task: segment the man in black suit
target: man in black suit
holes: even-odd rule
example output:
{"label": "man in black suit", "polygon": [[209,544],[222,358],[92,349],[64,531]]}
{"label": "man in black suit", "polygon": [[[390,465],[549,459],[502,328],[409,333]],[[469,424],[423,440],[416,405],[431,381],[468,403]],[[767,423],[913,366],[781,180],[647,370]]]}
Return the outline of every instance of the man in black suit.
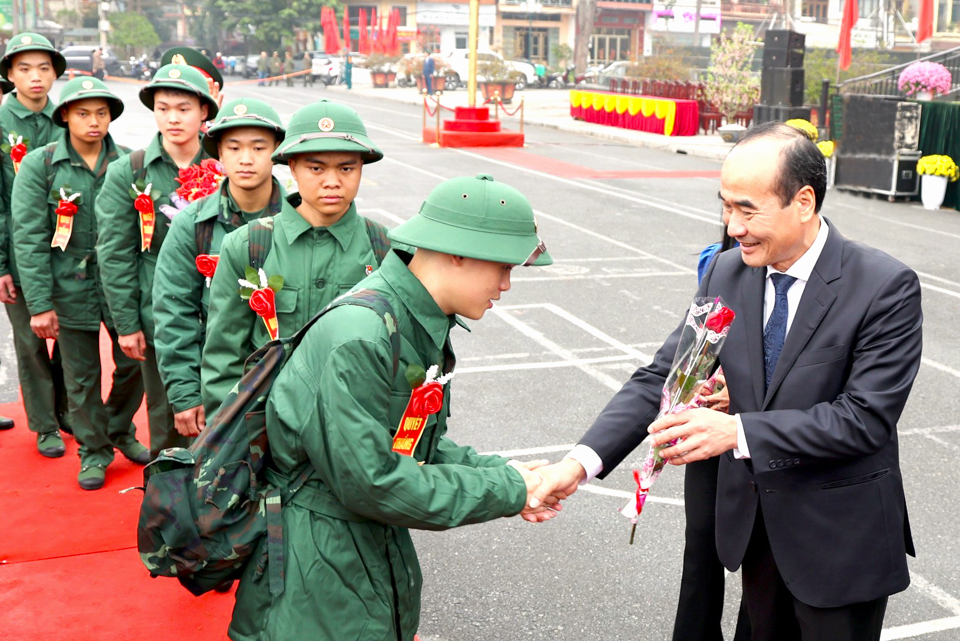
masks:
{"label": "man in black suit", "polygon": [[915,272],[887,254],[847,240],[819,214],[825,192],[825,160],[805,135],[776,122],[751,129],[729,155],[722,168],[720,198],[729,234],[740,242],[740,250],[720,255],[702,281],[698,296],[722,296],[737,315],[720,357],[730,394],[729,414],[699,408],[657,420],[661,389],[676,349],[680,328],[669,337],[648,367],[640,368],[608,404],[571,454],[555,466],[538,470],[546,480],[530,503],[566,498],[581,483],[607,474],[638,446],[650,430],[657,445],[680,440],[661,454],[675,466],[719,457],[715,539],[720,560],[731,572],[742,566],[744,596],[755,641],[871,641],[879,639],[888,595],[902,591],[910,584],[905,554],[914,555],[899,464],[897,424],[920,364],[922,320],[919,283]]}

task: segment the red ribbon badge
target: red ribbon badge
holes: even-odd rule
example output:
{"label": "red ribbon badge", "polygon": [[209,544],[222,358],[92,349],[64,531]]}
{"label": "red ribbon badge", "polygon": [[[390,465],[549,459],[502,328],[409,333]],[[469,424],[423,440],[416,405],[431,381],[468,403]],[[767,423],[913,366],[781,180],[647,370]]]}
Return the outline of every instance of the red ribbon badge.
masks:
{"label": "red ribbon badge", "polygon": [[28,152],[27,146],[22,143],[17,143],[11,147],[10,155],[16,175],[19,171],[21,162]]}
{"label": "red ribbon badge", "polygon": [[196,257],[196,265],[198,272],[206,278],[206,284],[208,288],[216,270],[220,256],[215,255],[201,254]]}
{"label": "red ribbon badge", "polygon": [[150,195],[152,184],[148,184],[142,193],[133,184],[133,187],[137,195],[134,201],[134,208],[139,214],[141,241],[141,251],[149,251],[151,246],[156,224],[156,218],[153,199]]}
{"label": "red ribbon badge", "polygon": [[78,206],[76,202],[81,196],[80,192],[73,193],[68,195],[65,188],[60,188],[59,191],[60,198],[55,213],[57,217],[54,233],[51,244],[51,248],[59,248],[64,251],[72,235],[73,218],[78,213]]}
{"label": "red ribbon badge", "polygon": [[443,386],[439,383],[434,381],[422,385],[414,389],[393,441],[393,451],[406,456],[412,456],[421,437],[428,416],[439,412],[443,403]]}
{"label": "red ribbon badge", "polygon": [[265,324],[268,333],[272,340],[276,340],[279,335],[279,331],[275,299],[275,292],[268,287],[253,291],[249,299],[249,307],[262,318]]}

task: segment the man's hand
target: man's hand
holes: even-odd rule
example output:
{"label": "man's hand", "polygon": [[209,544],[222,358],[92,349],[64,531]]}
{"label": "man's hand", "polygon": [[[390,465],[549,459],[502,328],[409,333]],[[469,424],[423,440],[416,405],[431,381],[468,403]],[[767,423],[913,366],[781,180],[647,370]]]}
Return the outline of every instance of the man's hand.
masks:
{"label": "man's hand", "polygon": [[716,379],[715,392],[710,395],[701,397],[700,403],[702,407],[716,411],[728,413],[729,409],[729,393],[722,370],[718,370],[714,378]]}
{"label": "man's hand", "polygon": [[31,329],[38,338],[45,339],[57,339],[59,332],[59,326],[57,314],[53,309],[46,312],[32,316],[30,322]]}
{"label": "man's hand", "polygon": [[218,105],[218,109],[223,107],[222,106],[224,98],[220,92],[221,86],[212,79],[213,78],[206,78],[209,91],[213,100]]}
{"label": "man's hand", "polygon": [[175,425],[176,430],[182,435],[186,437],[191,437],[198,436],[205,427],[205,412],[203,406],[200,405],[178,413],[174,413]]}
{"label": "man's hand", "polygon": [[709,409],[699,408],[665,416],[649,426],[649,431],[653,435],[653,444],[659,446],[680,439],[674,446],[660,450],[660,456],[673,465],[681,465],[714,457],[737,447],[737,425],[735,417]]}
{"label": "man's hand", "polygon": [[538,473],[542,476],[543,482],[528,501],[528,508],[533,509],[554,506],[574,493],[577,489],[580,482],[586,478],[586,472],[581,464],[574,459],[566,458],[556,464],[544,467],[538,469]]}
{"label": "man's hand", "polygon": [[119,336],[118,341],[122,351],[129,358],[140,361],[145,361],[146,342],[142,331],[138,331],[132,334]]}
{"label": "man's hand", "polygon": [[7,304],[14,304],[17,300],[17,290],[13,281],[12,275],[8,274],[6,275],[0,276],[0,302]]}
{"label": "man's hand", "polygon": [[543,478],[539,472],[532,470],[538,468],[542,468],[547,461],[533,461],[526,463],[521,463],[517,461],[510,461],[509,464],[520,472],[527,484],[527,505],[520,513],[521,518],[529,522],[535,523],[544,522],[555,517],[561,508],[559,505],[543,505],[536,508],[529,507],[532,495],[543,482]]}

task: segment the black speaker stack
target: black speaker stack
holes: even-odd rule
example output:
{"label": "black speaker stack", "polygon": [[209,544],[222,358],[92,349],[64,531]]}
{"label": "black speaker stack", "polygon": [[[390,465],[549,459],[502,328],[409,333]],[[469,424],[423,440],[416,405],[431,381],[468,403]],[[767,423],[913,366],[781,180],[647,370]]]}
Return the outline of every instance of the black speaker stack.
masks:
{"label": "black speaker stack", "polygon": [[803,107],[804,93],[804,71],[803,67],[805,38],[803,34],[785,30],[768,30],[764,37],[763,64],[761,79],[761,101],[754,109],[754,122],[759,123],[770,121],[784,121],[795,118],[810,119],[810,109]]}

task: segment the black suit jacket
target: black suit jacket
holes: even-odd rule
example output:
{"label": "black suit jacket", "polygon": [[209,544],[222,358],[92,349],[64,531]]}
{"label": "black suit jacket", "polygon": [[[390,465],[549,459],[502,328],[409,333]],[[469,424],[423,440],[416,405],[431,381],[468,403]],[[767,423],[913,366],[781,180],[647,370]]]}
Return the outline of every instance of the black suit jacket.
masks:
{"label": "black suit jacket", "polygon": [[[831,224],[825,247],[805,288],[769,388],[764,391],[763,304],[766,269],[747,267],[736,250],[720,255],[702,281],[698,296],[722,296],[737,315],[720,357],[730,392],[730,413],[740,415],[752,459],[735,460],[732,451],[721,455],[717,501],[717,545],[720,559],[731,572],[740,567],[750,539],[759,502],[775,560],[790,592],[801,601],[816,607],[835,607],[875,599],[904,590],[910,584],[905,553],[914,554],[899,465],[897,424],[920,364],[922,315],[917,274],[887,254],[845,239]],[[660,391],[674,355],[680,333],[680,327],[665,342],[649,366],[638,370],[610,402],[581,441],[599,454],[606,475],[640,444],[659,409]]]}

